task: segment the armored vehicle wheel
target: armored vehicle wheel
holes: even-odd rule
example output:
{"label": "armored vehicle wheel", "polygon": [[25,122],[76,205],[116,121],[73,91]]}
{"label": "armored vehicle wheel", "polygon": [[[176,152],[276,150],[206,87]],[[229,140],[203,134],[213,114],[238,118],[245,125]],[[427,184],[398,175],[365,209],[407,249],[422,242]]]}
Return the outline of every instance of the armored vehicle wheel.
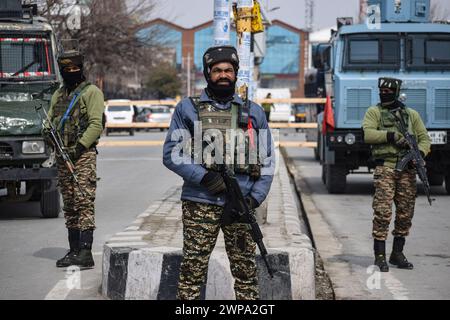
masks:
{"label": "armored vehicle wheel", "polygon": [[35,190],[32,195],[29,201],[40,201],[42,195],[40,191],[36,190]]}
{"label": "armored vehicle wheel", "polygon": [[449,194],[450,196],[450,175],[446,175],[445,178],[445,187],[448,195]]}
{"label": "armored vehicle wheel", "polygon": [[43,191],[41,195],[40,205],[41,209],[41,213],[44,218],[56,218],[59,216],[60,208],[60,194],[57,188],[53,190],[49,191]]}
{"label": "armored vehicle wheel", "polygon": [[323,184],[327,185],[326,184],[326,165],[322,165],[322,172],[321,177]]}
{"label": "armored vehicle wheel", "polygon": [[321,160],[320,159],[320,150],[321,146],[320,139],[320,134],[318,131],[317,136],[317,146],[318,147],[314,148],[314,159],[317,161]]}
{"label": "armored vehicle wheel", "polygon": [[439,174],[432,173],[428,173],[428,178],[430,186],[442,186],[442,185],[444,181],[444,176]]}
{"label": "armored vehicle wheel", "polygon": [[34,188],[33,192],[29,200],[30,201],[40,201],[41,197],[41,183],[40,181],[34,182],[36,181],[27,181],[26,184],[27,193],[30,188]]}
{"label": "armored vehicle wheel", "polygon": [[326,185],[327,189],[330,194],[340,194],[345,192],[347,171],[345,167],[336,165],[326,165]]}

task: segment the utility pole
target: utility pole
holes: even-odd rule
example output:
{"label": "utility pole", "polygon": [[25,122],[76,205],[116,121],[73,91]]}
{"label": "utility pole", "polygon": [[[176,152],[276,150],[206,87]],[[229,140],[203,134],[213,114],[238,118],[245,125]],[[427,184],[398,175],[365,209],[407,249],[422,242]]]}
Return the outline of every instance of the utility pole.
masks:
{"label": "utility pole", "polygon": [[230,45],[230,4],[231,4],[230,0],[214,0],[214,46]]}
{"label": "utility pole", "polygon": [[305,0],[305,27],[306,31],[311,32],[313,31],[314,21],[314,9],[315,3],[314,5],[314,0]]}
{"label": "utility pole", "polygon": [[187,96],[190,97],[191,95],[191,55],[189,51],[187,58]]}
{"label": "utility pole", "polygon": [[250,78],[251,58],[252,18],[253,0],[237,0],[237,7],[236,27],[237,31],[237,46],[240,62],[240,66],[238,74],[237,89],[239,95],[244,98],[252,98],[250,93],[247,92],[250,87]]}
{"label": "utility pole", "polygon": [[363,23],[365,21],[367,14],[367,1],[365,0],[360,0],[359,7],[360,7],[359,14],[359,23]]}

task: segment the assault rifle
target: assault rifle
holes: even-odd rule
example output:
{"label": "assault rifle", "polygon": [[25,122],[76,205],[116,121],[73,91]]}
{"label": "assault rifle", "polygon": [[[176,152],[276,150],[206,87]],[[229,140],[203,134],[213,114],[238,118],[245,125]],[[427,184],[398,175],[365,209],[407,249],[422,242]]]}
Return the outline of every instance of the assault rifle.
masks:
{"label": "assault rifle", "polygon": [[[41,107],[34,107],[41,120],[43,128],[44,126],[48,131],[50,140],[54,147],[56,151],[62,159],[66,167],[70,173],[78,188],[84,198],[85,194],[82,189],[75,172],[74,165],[72,161],[67,153],[64,149],[62,139],[58,132],[54,127],[49,116],[44,107],[40,106]],[[40,111],[42,109],[45,116],[46,120],[45,122]]]}
{"label": "assault rifle", "polygon": [[225,165],[221,173],[227,188],[227,203],[225,204],[224,221],[224,225],[230,224],[236,221],[248,224],[249,225],[252,238],[255,242],[260,250],[261,256],[267,268],[270,277],[273,278],[273,272],[267,260],[267,251],[262,240],[263,239],[263,235],[257,222],[255,217],[251,212],[241,190],[237,180],[232,170]]}
{"label": "assault rifle", "polygon": [[402,107],[391,110],[391,113],[395,118],[399,126],[400,131],[403,135],[406,140],[410,150],[407,153],[397,164],[395,170],[398,171],[403,171],[408,164],[412,161],[416,167],[417,173],[424,186],[424,190],[431,207],[433,199],[431,198],[430,191],[430,187],[428,179],[424,160],[421,154],[416,140],[414,136],[410,134],[408,130],[404,120],[402,116],[397,116],[397,111],[401,113]]}

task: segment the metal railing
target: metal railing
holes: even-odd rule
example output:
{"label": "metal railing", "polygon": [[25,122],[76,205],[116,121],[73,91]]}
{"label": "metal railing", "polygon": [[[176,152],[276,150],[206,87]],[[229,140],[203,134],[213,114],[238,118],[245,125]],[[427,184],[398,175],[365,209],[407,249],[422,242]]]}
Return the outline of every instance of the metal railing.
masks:
{"label": "metal railing", "polygon": [[[104,106],[118,106],[129,105],[138,107],[142,106],[159,105],[176,106],[181,100],[131,100],[129,101],[106,101]],[[169,123],[158,123],[136,122],[125,124],[115,124],[106,122],[106,128],[115,129],[128,129],[132,128],[137,129],[147,129],[152,128],[156,129],[169,128]],[[304,104],[313,105],[326,103],[326,99],[320,98],[291,98],[289,99],[256,99],[255,102],[259,104],[266,103],[281,103]],[[313,129],[317,128],[317,123],[300,123],[278,122],[270,122],[269,127],[273,129]]]}

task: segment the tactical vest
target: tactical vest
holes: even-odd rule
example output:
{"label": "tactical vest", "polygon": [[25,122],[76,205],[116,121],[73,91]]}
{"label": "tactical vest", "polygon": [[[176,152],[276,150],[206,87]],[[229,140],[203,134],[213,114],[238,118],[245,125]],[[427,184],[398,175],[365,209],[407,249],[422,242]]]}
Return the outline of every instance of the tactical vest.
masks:
{"label": "tactical vest", "polygon": [[77,93],[82,95],[82,91],[85,91],[90,84],[89,82],[84,82],[68,95],[66,90],[62,88],[62,93],[57,100],[53,109],[53,123],[55,127],[61,135],[65,147],[69,148],[75,146],[76,143],[86,130],[88,126],[87,110],[85,105],[81,103],[81,95],[69,114],[69,116],[61,127],[61,120],[68,109],[74,97]]}
{"label": "tactical vest", "polygon": [[[207,170],[220,171],[223,164],[227,165],[234,170],[235,173],[248,175],[255,179],[259,179],[261,170],[257,147],[257,143],[254,143],[254,149],[250,150],[251,146],[248,128],[248,122],[250,119],[248,109],[243,116],[242,107],[238,104],[231,102],[231,108],[224,110],[216,107],[210,102],[200,102],[198,98],[191,98],[192,103],[196,108],[199,122],[202,126],[202,149],[198,150],[192,149],[194,159],[198,159],[202,155],[202,164]],[[241,134],[232,135],[231,129],[242,129],[234,132],[238,132]],[[215,141],[215,147],[219,145],[223,146],[222,150],[213,147]],[[194,140],[191,146],[195,146]],[[222,152],[222,155],[217,153]]]}
{"label": "tactical vest", "polygon": [[[372,154],[375,159],[397,159],[403,157],[407,150],[400,149],[395,145],[391,143],[386,143],[384,144],[372,145]],[[378,106],[380,113],[380,123],[378,129],[384,131],[401,133],[398,127],[395,117],[385,108]],[[408,126],[408,131],[413,135],[409,112],[405,109],[400,111],[404,121]]]}

